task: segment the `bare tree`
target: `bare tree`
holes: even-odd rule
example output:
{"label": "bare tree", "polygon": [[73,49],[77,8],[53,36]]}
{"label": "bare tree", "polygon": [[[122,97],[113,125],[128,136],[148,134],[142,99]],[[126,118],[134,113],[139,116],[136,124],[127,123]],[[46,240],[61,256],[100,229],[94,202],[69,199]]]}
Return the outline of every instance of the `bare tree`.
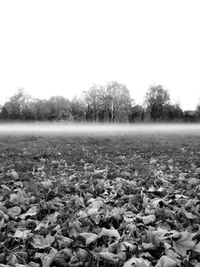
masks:
{"label": "bare tree", "polygon": [[121,84],[116,81],[111,81],[113,82],[108,83],[106,87],[106,94],[108,102],[110,112],[111,116],[111,122],[120,121],[127,121],[130,113],[131,111],[131,105],[132,99],[131,101],[130,93],[126,86],[123,84]]}

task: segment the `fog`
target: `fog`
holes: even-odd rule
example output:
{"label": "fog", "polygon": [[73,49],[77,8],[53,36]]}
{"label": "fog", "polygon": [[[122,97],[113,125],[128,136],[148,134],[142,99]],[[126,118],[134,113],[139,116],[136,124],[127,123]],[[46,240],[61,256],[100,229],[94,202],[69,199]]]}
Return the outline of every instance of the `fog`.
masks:
{"label": "fog", "polygon": [[181,135],[183,134],[200,135],[200,124],[154,124],[152,123],[144,124],[85,124],[83,123],[77,124],[63,122],[39,123],[33,122],[35,123],[0,123],[0,135],[19,135],[23,134],[40,135],[47,135],[51,134],[56,135],[90,135],[95,135],[99,136],[104,135],[123,135],[145,134],[145,135],[152,134],[177,134]]}

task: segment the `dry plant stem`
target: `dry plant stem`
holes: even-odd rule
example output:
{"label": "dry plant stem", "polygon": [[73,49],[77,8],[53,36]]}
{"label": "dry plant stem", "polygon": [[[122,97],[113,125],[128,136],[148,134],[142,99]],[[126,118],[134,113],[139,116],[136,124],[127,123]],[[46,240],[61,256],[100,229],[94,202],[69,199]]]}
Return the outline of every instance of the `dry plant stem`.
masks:
{"label": "dry plant stem", "polygon": [[[4,244],[3,246],[7,252],[14,254],[16,257],[23,261],[24,264],[26,264],[25,260],[23,260],[25,259],[21,257],[15,252],[14,252],[6,247]],[[18,245],[15,249],[19,247]]]}

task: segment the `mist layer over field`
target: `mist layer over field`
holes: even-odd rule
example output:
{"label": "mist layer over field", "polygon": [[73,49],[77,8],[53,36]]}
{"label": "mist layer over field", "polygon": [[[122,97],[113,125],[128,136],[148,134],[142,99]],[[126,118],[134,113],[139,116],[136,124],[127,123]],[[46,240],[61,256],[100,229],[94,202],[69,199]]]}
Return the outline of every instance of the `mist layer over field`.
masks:
{"label": "mist layer over field", "polygon": [[200,124],[146,124],[82,124],[76,124],[61,122],[53,122],[49,123],[0,123],[0,135],[16,135],[20,134],[43,135],[47,135],[51,134],[56,135],[115,135],[123,135],[145,134],[145,135],[152,134],[185,134],[200,135]]}

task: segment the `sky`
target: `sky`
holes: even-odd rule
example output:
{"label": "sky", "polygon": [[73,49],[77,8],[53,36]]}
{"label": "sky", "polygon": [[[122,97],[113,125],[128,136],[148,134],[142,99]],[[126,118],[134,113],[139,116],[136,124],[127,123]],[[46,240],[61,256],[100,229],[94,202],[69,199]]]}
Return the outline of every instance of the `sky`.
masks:
{"label": "sky", "polygon": [[161,84],[164,88],[169,90],[172,102],[179,102],[183,109],[194,109],[200,101],[200,20],[199,12],[200,8],[200,0],[83,0],[5,0],[0,0],[0,104],[2,104],[20,88],[24,88],[32,97],[45,98],[55,95],[61,95],[71,99],[76,95],[81,95],[82,91],[88,89],[94,84],[106,85],[110,81],[115,80],[126,85],[136,103],[143,104],[144,96],[150,85],[156,85]]}

